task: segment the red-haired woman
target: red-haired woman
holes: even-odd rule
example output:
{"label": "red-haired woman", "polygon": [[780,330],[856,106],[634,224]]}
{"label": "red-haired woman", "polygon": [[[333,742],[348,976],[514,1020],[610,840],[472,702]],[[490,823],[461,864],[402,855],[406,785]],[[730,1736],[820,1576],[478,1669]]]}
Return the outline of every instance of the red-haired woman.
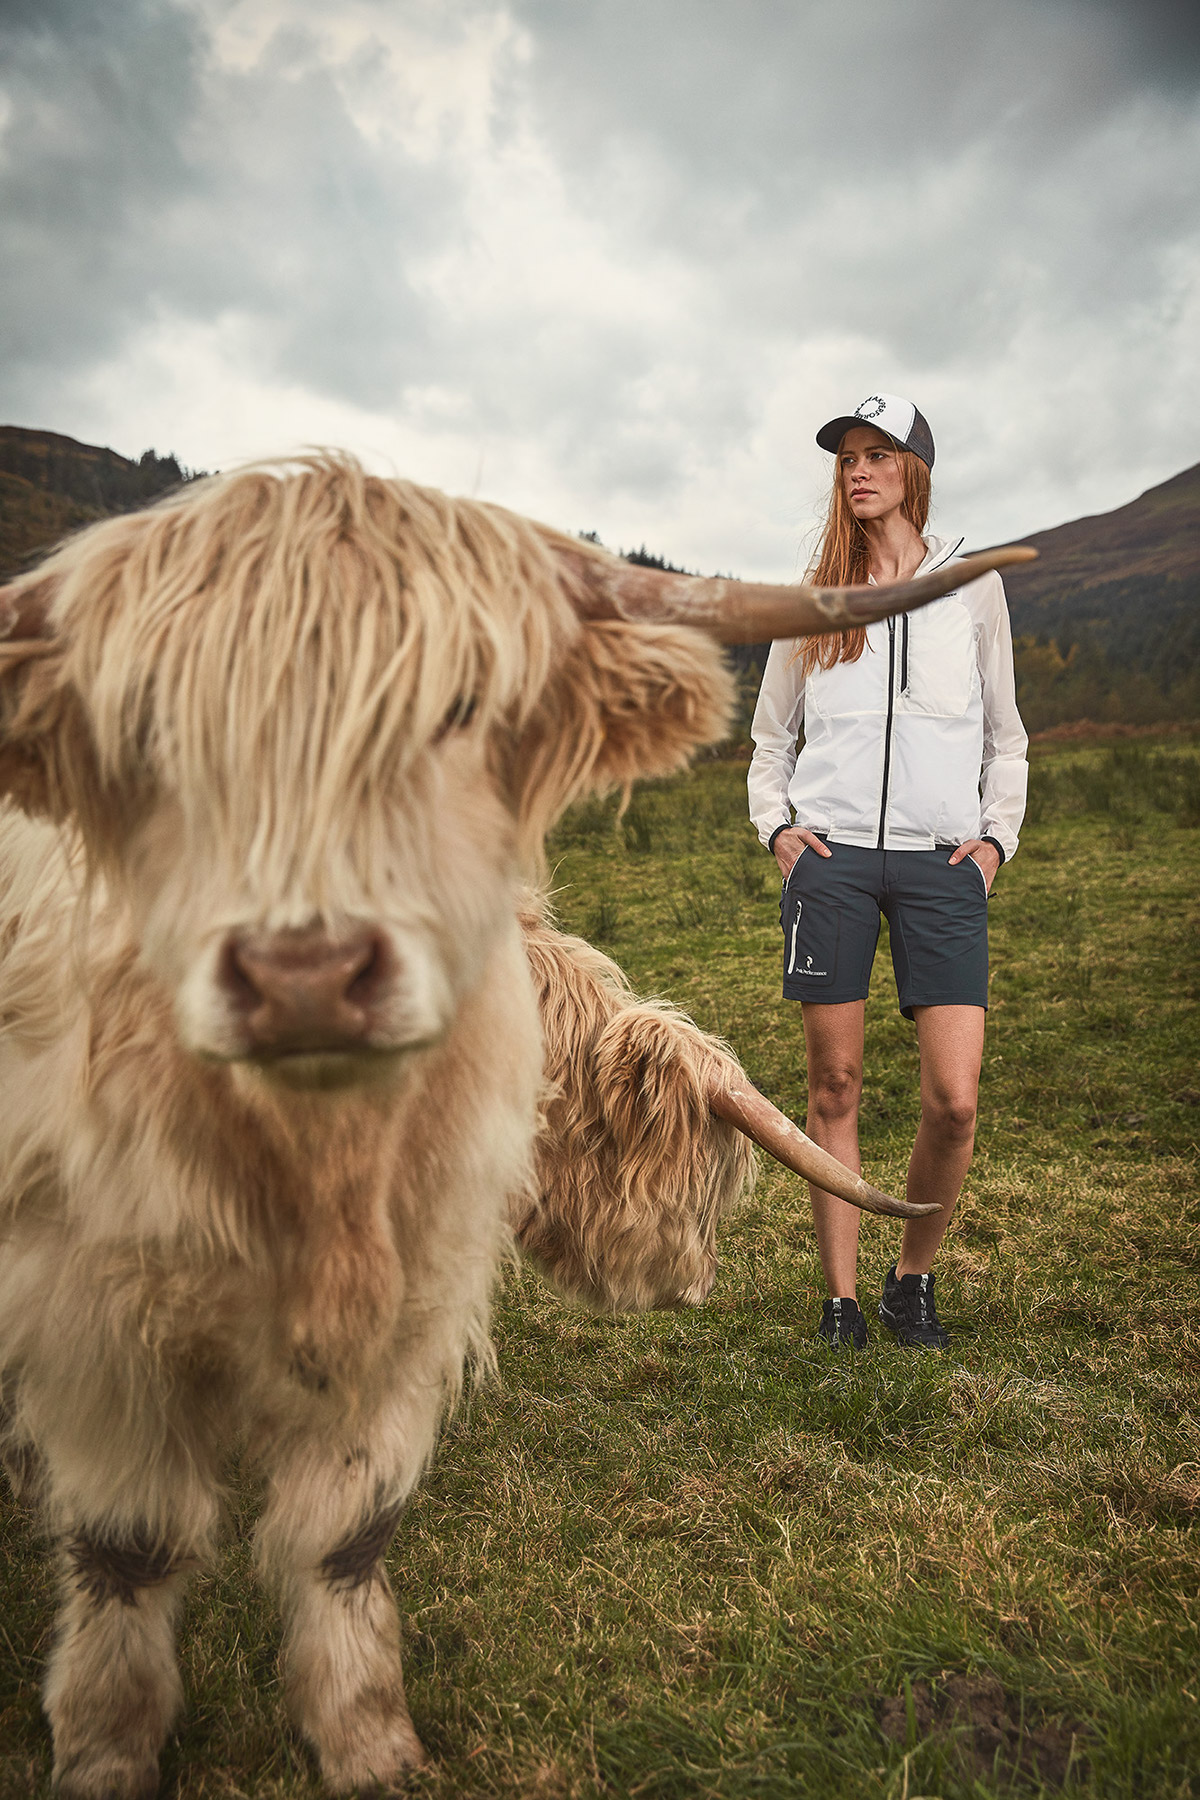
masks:
{"label": "red-haired woman", "polygon": [[[938,1203],[942,1211],[906,1222],[900,1254],[885,1280],[879,1316],[905,1346],[943,1348],[950,1340],[936,1313],[932,1264],[971,1160],[987,998],[987,898],[997,870],[1015,852],[1026,792],[1026,736],[1016,708],[1010,629],[1002,583],[992,572],[921,610],[839,635],[772,644],[756,709],[749,786],[751,816],[783,874],[784,996],[802,1001],[808,1077],[808,1133],[850,1167],[859,1169],[858,1115],[862,1084],[865,1004],[881,914],[887,915],[900,1009],[916,1023],[921,1065],[921,1118],[908,1169],[908,1197]],[[953,559],[963,544],[926,533],[934,446],[929,426],[914,404],[878,393],[822,428],[816,441],[838,459],[830,506],[812,579],[830,586],[907,580]],[[864,1346],[868,1336],[856,1293],[859,1212],[835,1196],[810,1188],[820,1256],[828,1290],[819,1332],[833,1346]]]}

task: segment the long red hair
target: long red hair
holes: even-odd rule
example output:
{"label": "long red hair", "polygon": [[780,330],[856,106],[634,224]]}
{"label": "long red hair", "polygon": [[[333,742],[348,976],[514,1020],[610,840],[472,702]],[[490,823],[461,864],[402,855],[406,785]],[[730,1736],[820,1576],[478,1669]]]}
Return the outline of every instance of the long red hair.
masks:
{"label": "long red hair", "polygon": [[[834,480],[817,556],[805,579],[820,587],[836,587],[867,584],[869,569],[869,547],[866,534],[850,509],[841,472],[839,444]],[[840,662],[850,663],[860,659],[866,645],[866,628],[861,626],[842,632],[835,632],[800,640],[793,660],[798,661],[804,680],[818,667],[828,669]],[[928,521],[931,491],[931,471],[922,458],[892,441],[902,476],[904,495],[901,511],[922,536]]]}

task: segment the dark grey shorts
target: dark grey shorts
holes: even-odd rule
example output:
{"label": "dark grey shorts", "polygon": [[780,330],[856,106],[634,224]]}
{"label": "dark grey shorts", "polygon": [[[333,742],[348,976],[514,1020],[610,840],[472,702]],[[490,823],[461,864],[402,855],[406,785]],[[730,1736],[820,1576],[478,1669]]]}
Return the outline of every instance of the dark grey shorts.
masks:
{"label": "dark grey shorts", "polygon": [[888,917],[892,958],[901,1012],[911,1019],[914,1006],[955,1004],[986,1007],[988,979],[987,892],[983,872],[970,857],[950,866],[951,846],[925,851],[885,851],[831,843],[829,859],[808,847],[795,864],[783,888],[780,913],[784,936],[784,998],[829,1004],[866,999],[882,914]]}

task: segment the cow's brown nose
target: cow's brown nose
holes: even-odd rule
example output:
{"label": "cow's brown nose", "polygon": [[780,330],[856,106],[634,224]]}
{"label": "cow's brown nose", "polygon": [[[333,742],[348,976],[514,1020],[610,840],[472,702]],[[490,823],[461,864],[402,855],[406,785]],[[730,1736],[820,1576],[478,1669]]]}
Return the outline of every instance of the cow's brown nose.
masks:
{"label": "cow's brown nose", "polygon": [[347,1049],[363,1043],[371,1027],[373,1008],[384,978],[385,946],[379,933],[365,927],[348,938],[334,940],[317,930],[237,934],[226,943],[221,966],[222,987],[242,1022],[253,1049],[279,1054]]}

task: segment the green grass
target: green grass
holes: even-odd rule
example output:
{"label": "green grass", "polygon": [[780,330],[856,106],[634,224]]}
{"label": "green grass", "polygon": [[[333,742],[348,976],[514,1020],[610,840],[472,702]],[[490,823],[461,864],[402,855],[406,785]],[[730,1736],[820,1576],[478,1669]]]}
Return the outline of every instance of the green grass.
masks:
{"label": "green grass", "polygon": [[[993,985],[977,1156],[938,1268],[953,1352],[920,1358],[877,1336],[863,1356],[832,1358],[811,1341],[821,1282],[800,1184],[771,1165],[727,1233],[714,1297],[701,1311],[608,1321],[570,1311],[528,1271],[509,1277],[497,1307],[501,1383],[479,1392],[456,1420],[398,1535],[389,1563],[405,1617],[410,1704],[436,1764],[410,1784],[414,1796],[616,1796],[918,1800],[1049,1794],[1182,1800],[1200,1794],[1200,1204],[1195,1183],[1197,751],[1180,742],[1166,748],[1057,749],[1034,760],[1031,824],[992,901]],[[780,1001],[774,868],[744,822],[744,768],[708,763],[681,780],[640,790],[617,833],[614,803],[579,808],[558,831],[551,851],[562,921],[603,941],[643,991],[666,993],[731,1040],[766,1093],[803,1116],[799,1010]],[[249,1502],[226,1558],[194,1586],[181,1640],[190,1711],[164,1762],[164,1792],[185,1799],[316,1795],[318,1784],[283,1719],[274,1665],[278,1628],[249,1579]],[[0,1794],[46,1794],[48,1755],[36,1690],[52,1609],[49,1564],[22,1516],[0,1508]],[[862,1149],[870,1177],[898,1189],[917,1116],[913,1029],[898,1014],[883,942],[869,1011]],[[894,1253],[895,1227],[865,1219],[862,1265],[868,1295]]]}

